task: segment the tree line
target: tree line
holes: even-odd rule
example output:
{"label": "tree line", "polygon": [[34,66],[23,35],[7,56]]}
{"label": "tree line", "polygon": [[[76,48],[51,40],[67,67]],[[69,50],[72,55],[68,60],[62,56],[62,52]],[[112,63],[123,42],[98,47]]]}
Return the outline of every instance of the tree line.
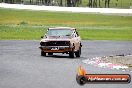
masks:
{"label": "tree line", "polygon": [[[101,7],[101,1],[102,0],[89,0],[88,6],[91,7],[98,7],[96,6]],[[108,7],[109,9],[110,5],[110,0],[103,0],[102,1],[104,1],[105,5],[105,7]]]}
{"label": "tree line", "polygon": [[[78,6],[77,7],[80,5],[82,5],[82,1],[84,0],[29,0],[29,4],[35,4],[33,3],[37,4],[48,5],[53,5],[57,3],[57,5],[62,6],[63,6],[63,3],[65,3],[65,6],[72,7]],[[103,1],[105,5],[105,7],[109,7],[110,5],[110,1],[112,0],[88,0],[88,2],[87,6],[92,7],[90,8],[95,7],[101,7],[101,1]],[[22,3],[26,0],[1,0],[1,2],[10,3]]]}

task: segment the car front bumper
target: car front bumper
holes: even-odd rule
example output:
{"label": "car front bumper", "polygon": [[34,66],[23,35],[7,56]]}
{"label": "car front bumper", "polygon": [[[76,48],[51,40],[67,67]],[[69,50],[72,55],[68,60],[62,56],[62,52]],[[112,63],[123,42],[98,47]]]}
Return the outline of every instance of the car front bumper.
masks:
{"label": "car front bumper", "polygon": [[72,51],[73,47],[65,46],[40,46],[39,48],[44,52],[49,53],[47,52],[60,53],[65,53],[71,51]]}

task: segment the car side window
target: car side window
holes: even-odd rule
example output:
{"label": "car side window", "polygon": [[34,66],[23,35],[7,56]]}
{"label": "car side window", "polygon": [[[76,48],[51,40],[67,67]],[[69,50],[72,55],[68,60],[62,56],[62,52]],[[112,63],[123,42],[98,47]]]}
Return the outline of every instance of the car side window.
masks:
{"label": "car side window", "polygon": [[72,36],[74,37],[78,37],[79,36],[77,31],[75,30],[77,29],[73,30]]}
{"label": "car side window", "polygon": [[76,30],[77,38],[79,35],[77,31]]}
{"label": "car side window", "polygon": [[75,37],[77,37],[76,31],[74,34],[75,34]]}
{"label": "car side window", "polygon": [[77,37],[75,29],[73,32],[73,36],[76,37]]}
{"label": "car side window", "polygon": [[76,30],[75,28],[75,30],[77,37],[79,36],[78,32]]}

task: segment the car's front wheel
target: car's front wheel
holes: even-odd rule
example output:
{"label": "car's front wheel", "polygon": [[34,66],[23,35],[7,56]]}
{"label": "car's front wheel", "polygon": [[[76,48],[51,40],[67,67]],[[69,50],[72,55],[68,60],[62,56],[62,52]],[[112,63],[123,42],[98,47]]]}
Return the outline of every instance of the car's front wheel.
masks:
{"label": "car's front wheel", "polygon": [[78,51],[75,53],[76,57],[80,57],[81,55],[81,46]]}
{"label": "car's front wheel", "polygon": [[69,52],[69,56],[70,58],[74,58],[74,50],[73,50]]}
{"label": "car's front wheel", "polygon": [[46,56],[46,53],[42,51],[41,52],[41,56]]}

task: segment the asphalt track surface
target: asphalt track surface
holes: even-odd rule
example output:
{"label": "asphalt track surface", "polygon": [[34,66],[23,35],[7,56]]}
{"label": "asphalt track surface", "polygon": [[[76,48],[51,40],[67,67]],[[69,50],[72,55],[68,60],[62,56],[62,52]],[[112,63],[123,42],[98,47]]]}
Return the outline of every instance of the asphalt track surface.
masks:
{"label": "asphalt track surface", "polygon": [[0,88],[132,88],[132,82],[128,84],[87,84],[83,86],[78,85],[76,81],[76,74],[77,68],[80,64],[81,65],[86,69],[88,73],[97,73],[101,74],[108,73],[112,73],[116,74],[125,73],[132,75],[132,73],[128,71],[114,70],[113,70],[106,68],[101,68],[95,67],[91,65],[87,65],[81,62],[83,61],[81,60],[88,59],[99,56],[103,56],[121,54],[132,54],[132,41],[82,41],[83,46],[82,49],[82,56],[79,58],[73,58],[75,59],[68,58],[68,55],[64,54],[65,55],[60,54],[56,54],[53,56],[44,57],[40,56],[39,43],[39,41],[33,40],[0,40]]}

